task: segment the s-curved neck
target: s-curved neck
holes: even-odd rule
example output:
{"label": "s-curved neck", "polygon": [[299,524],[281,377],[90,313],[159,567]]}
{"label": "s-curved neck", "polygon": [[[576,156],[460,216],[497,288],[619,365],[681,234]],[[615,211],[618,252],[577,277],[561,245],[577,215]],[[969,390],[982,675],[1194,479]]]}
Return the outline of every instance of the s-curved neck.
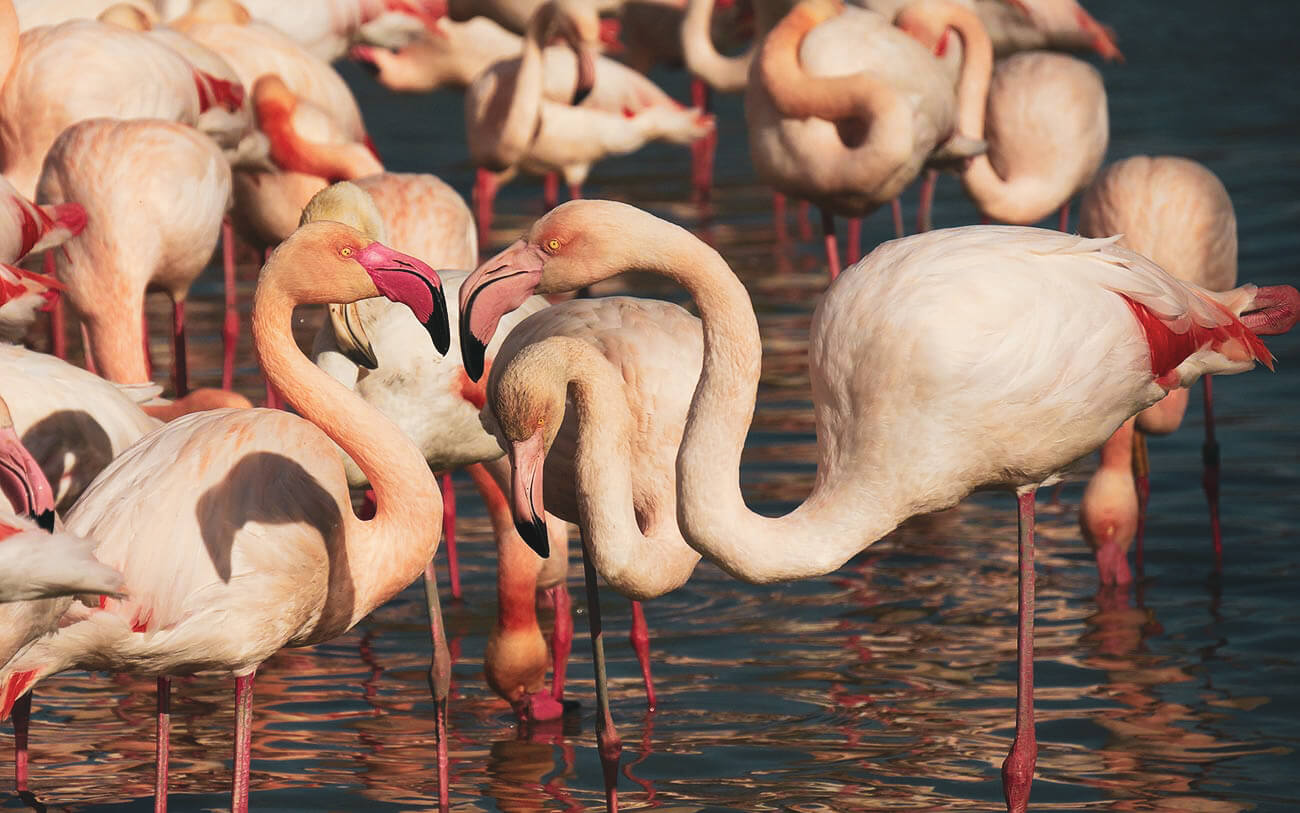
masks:
{"label": "s-curved neck", "polygon": [[743,90],[747,84],[750,67],[756,52],[756,45],[752,45],[743,53],[734,57],[724,56],[717,51],[711,37],[712,17],[715,4],[714,0],[688,0],[680,29],[680,38],[685,64],[690,72],[704,81],[715,90],[721,92],[737,92]]}
{"label": "s-curved neck", "polygon": [[[383,414],[309,361],[292,339],[291,320],[296,301],[281,282],[287,275],[302,272],[280,266],[283,258],[278,250],[264,266],[255,292],[251,322],[256,352],[267,379],[291,402],[301,416],[317,426],[357,463],[375,491],[376,515],[369,521],[358,520],[350,509],[342,512],[343,535],[348,569],[355,596],[348,628],[409,584],[436,552],[441,526],[442,500],[436,481],[416,446]],[[340,461],[339,483],[346,482]]]}
{"label": "s-curved neck", "polygon": [[481,123],[475,138],[485,139],[483,153],[491,157],[497,168],[504,169],[515,165],[524,157],[539,126],[543,99],[543,41],[552,21],[551,6],[544,6],[529,22],[522,44],[522,52],[513,75],[507,74],[503,86],[497,90],[495,98],[489,100],[485,112],[487,120]]}

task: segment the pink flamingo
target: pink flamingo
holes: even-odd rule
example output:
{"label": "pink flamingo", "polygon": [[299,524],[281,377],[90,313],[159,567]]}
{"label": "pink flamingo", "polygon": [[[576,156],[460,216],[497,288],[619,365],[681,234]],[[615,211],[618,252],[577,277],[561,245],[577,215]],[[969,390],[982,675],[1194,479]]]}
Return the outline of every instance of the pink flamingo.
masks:
{"label": "pink flamingo", "polygon": [[[1122,61],[1123,57],[1114,40],[1114,32],[1094,18],[1075,0],[952,0],[958,4],[976,13],[991,39],[995,54],[1000,58],[1020,51],[1042,49],[1065,50],[1093,50],[1105,59]],[[862,0],[860,4],[893,20],[910,0]]]}
{"label": "pink flamingo", "polygon": [[[955,101],[952,79],[943,64],[917,42],[879,15],[832,0],[807,0],[793,9],[763,40],[746,94],[745,104],[752,158],[761,180],[782,194],[811,201],[822,209],[826,250],[832,279],[841,271],[833,225],[835,214],[857,218],[894,199],[916,176],[933,153],[947,157],[967,157],[982,150],[982,142],[953,133]],[[977,21],[967,30],[957,94],[964,95],[987,85],[992,63],[991,47]],[[950,6],[937,2],[917,14],[939,14]]]}
{"label": "pink flamingo", "polygon": [[372,24],[385,14],[393,13],[415,18],[427,25],[435,24],[447,11],[447,0],[332,0],[304,5],[285,4],[279,0],[240,0],[240,4],[257,20],[283,31],[307,51],[328,63],[343,56],[367,24]]}
{"label": "pink flamingo", "polygon": [[487,17],[476,17],[463,23],[444,18],[417,37],[396,50],[370,44],[358,44],[351,49],[350,56],[371,70],[378,81],[390,90],[407,93],[427,93],[442,87],[465,88],[481,73],[495,63],[519,55],[522,49],[522,39]]}
{"label": "pink flamingo", "polygon": [[[129,598],[74,611],[64,618],[59,632],[40,641],[0,670],[5,714],[11,701],[46,676],[75,666],[159,675],[159,799],[166,797],[168,676],[221,668],[236,674],[236,735],[232,810],[247,811],[252,679],[258,665],[282,647],[316,643],[343,633],[418,577],[437,548],[440,501],[437,485],[420,455],[387,419],[317,369],[299,352],[290,332],[293,308],[301,304],[349,301],[383,294],[411,306],[444,350],[449,342],[445,306],[436,274],[422,262],[370,240],[341,223],[309,223],[273,252],[260,277],[252,320],[255,346],[268,377],[290,397],[302,418],[277,410],[224,410],[193,415],[159,428],[121,455],[99,476],[66,518],[70,532],[101,540],[96,557],[121,571]],[[360,464],[377,492],[377,513],[371,521],[359,521],[352,512],[338,446]],[[445,692],[437,714],[445,809]],[[175,510],[159,513],[145,507],[168,504]],[[443,640],[438,663],[448,664]]]}
{"label": "pink flamingo", "polygon": [[215,249],[230,192],[230,167],[215,143],[192,128],[167,121],[92,119],[73,124],[52,144],[40,182],[39,199],[50,201],[80,200],[91,217],[85,230],[65,243],[54,262],[70,301],[83,320],[97,369],[108,379],[128,386],[150,381],[143,324],[143,302],[148,288],[165,290],[173,301],[173,387],[178,400],[169,410],[218,406],[250,406],[238,393],[198,390],[190,401],[183,309],[189,288],[202,271]]}
{"label": "pink flamingo", "polygon": [[[1067,231],[1070,200],[1091,182],[1103,160],[1108,142],[1107,100],[1099,72],[1090,65],[1067,55],[1048,52],[1019,53],[998,62],[990,82],[962,84],[957,98],[957,128],[966,138],[987,142],[987,153],[968,159],[961,171],[962,183],[982,214],[988,219],[1019,225],[1034,224],[1059,208],[1060,230]],[[983,40],[983,30],[975,13],[955,5],[923,0],[906,6],[898,15],[897,25],[929,47],[940,47],[950,27],[966,45],[971,36]]]}
{"label": "pink flamingo", "polygon": [[[1020,515],[1017,734],[1002,771],[1008,809],[1025,810],[1037,752],[1032,707],[1034,493],[1065,467],[1102,444],[1126,419],[1204,373],[1239,373],[1273,359],[1254,332],[1283,333],[1300,317],[1300,293],[1288,286],[1215,293],[1178,281],[1141,256],[1106,240],[1020,227],[970,227],[937,231],[885,243],[832,284],[813,317],[809,353],[820,462],[813,491],[796,511],[776,519],[753,513],[745,506],[737,474],[760,375],[762,343],[746,289],[718,253],[685,230],[627,205],[602,200],[567,203],[536,222],[524,237],[481,265],[460,288],[462,349],[469,370],[501,316],[531,294],[576,290],[633,268],[663,274],[686,289],[699,309],[704,336],[703,366],[677,455],[677,519],[688,543],[734,577],[759,584],[830,573],[910,516],[951,507],[977,488],[1015,491]],[[543,446],[552,427],[536,422],[502,427],[515,449]],[[528,497],[515,494],[516,507],[528,507]]]}
{"label": "pink flamingo", "polygon": [[[1137,156],[1109,165],[1085,193],[1080,206],[1080,231],[1083,235],[1122,234],[1120,243],[1154,260],[1175,277],[1213,291],[1228,291],[1237,284],[1237,244],[1236,221],[1231,199],[1220,180],[1201,164],[1182,158]],[[1102,449],[1102,463],[1085,491],[1079,514],[1084,536],[1096,553],[1101,583],[1128,583],[1130,576],[1125,557],[1136,535],[1138,573],[1142,570],[1142,531],[1149,488],[1145,434],[1166,435],[1180,426],[1189,399],[1188,389],[1176,389],[1137,416],[1135,425],[1111,438]],[[1203,485],[1209,506],[1216,570],[1222,566],[1222,547],[1219,514],[1219,451],[1214,430],[1212,376],[1202,376],[1205,424]]]}

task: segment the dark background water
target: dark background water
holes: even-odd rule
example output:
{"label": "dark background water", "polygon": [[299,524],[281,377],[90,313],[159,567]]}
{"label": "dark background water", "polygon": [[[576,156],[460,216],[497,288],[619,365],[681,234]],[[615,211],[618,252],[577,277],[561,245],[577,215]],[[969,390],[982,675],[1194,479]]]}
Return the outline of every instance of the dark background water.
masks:
{"label": "dark background water", "polygon": [[[605,599],[614,712],[624,743],[623,807],[697,811],[990,810],[1002,804],[997,772],[1012,732],[1015,682],[1015,511],[1011,498],[985,494],[946,514],[910,523],[826,578],[768,587],[743,586],[704,564],[686,587],[648,605],[660,710],[647,715],[633,653],[622,638],[631,617],[626,600]],[[1291,810],[1300,805],[1293,774],[1300,731],[1300,604],[1296,599],[1300,429],[1295,418],[1300,337],[1271,339],[1279,370],[1220,379],[1216,407],[1223,458],[1224,571],[1215,575],[1200,476],[1201,415],[1199,389],[1181,432],[1152,442],[1153,488],[1145,580],[1138,589],[1098,593],[1093,565],[1076,529],[1076,506],[1090,462],[1066,484],[1060,508],[1040,500],[1037,680],[1040,752],[1034,809],[1204,811]],[[1294,37],[1300,11],[1292,2],[1135,3],[1095,0],[1088,7],[1117,30],[1128,63],[1102,67],[1110,99],[1111,160],[1139,153],[1186,155],[1206,164],[1223,178],[1237,207],[1243,281],[1300,283],[1295,258],[1300,252],[1300,97]],[[418,585],[328,646],[284,652],[261,669],[255,690],[252,805],[259,810],[436,810],[432,706],[424,683],[429,644]],[[713,206],[689,204],[687,150],[663,146],[597,165],[586,194],[627,200],[687,226],[715,244],[751,288],[765,339],[764,378],[742,476],[750,503],[767,514],[789,511],[811,487],[815,456],[805,357],[807,322],[826,279],[815,240],[775,249],[768,193],[752,178],[739,97],[716,100],[721,142]],[[461,488],[465,602],[444,604],[456,656],[451,724],[453,809],[465,811],[593,811],[602,807],[585,618],[579,615],[568,693],[584,704],[580,717],[524,741],[481,677],[482,651],[494,616],[494,552],[482,508]],[[51,679],[38,690],[33,728],[33,788],[44,801],[72,810],[150,810],[151,806],[153,681],[74,674]],[[343,66],[389,169],[434,172],[468,195],[472,176],[464,144],[460,93],[395,98],[352,66]],[[204,676],[176,682],[173,719],[172,810],[220,809],[228,804],[233,692],[229,680]],[[195,383],[218,380],[219,273],[201,279],[191,302]],[[496,243],[510,239],[540,213],[540,183],[526,178],[502,190]],[[936,226],[977,222],[956,181],[942,181],[936,208]],[[639,277],[608,286],[681,300],[680,291]],[[893,236],[884,212],[866,221],[865,245]],[[684,74],[663,70],[654,75],[677,98],[687,98]],[[260,385],[245,345],[240,380],[251,397]],[[575,559],[570,580],[581,613],[580,567]],[[319,316],[302,313],[301,335],[310,336]],[[156,332],[157,358],[165,359],[165,337]]]}

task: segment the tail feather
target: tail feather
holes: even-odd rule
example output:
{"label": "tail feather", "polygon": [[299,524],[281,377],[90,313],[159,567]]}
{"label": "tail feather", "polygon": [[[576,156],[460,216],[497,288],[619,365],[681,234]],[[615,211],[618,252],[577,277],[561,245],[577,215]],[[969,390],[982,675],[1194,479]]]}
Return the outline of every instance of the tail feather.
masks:
{"label": "tail feather", "polygon": [[87,222],[87,214],[80,204],[73,202],[38,207],[45,219],[43,231],[30,248],[29,253],[48,250],[81,233]]}

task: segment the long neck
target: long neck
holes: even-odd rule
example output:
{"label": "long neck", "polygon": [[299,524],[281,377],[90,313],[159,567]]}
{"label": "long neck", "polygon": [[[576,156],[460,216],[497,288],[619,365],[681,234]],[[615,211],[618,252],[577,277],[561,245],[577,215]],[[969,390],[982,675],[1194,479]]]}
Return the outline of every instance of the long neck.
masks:
{"label": "long neck", "polygon": [[1102,446],[1100,454],[1101,459],[1100,464],[1103,468],[1126,472],[1132,467],[1132,453],[1135,421],[1131,419],[1123,424]]}
{"label": "long neck", "polygon": [[0,0],[0,89],[7,81],[8,77],[17,58],[19,48],[20,34],[18,19],[12,0]]}
{"label": "long neck", "polygon": [[768,518],[748,510],[741,493],[739,471],[742,452],[753,413],[761,362],[761,340],[748,292],[719,254],[682,228],[645,216],[650,226],[637,232],[644,236],[618,270],[631,267],[659,272],[685,288],[695,300],[703,327],[704,352],[702,373],[694,394],[677,459],[679,525],[687,543],[737,578],[756,583],[796,579],[830,572],[895,527],[904,516],[884,498],[830,469],[827,448],[822,410],[818,410],[819,452],[818,476],[812,492],[796,510],[780,518]]}
{"label": "long neck", "polygon": [[[865,73],[833,77],[812,76],[805,72],[799,60],[799,50],[806,34],[831,16],[831,4],[802,3],[781,20],[764,39],[758,56],[757,77],[780,115],[790,118],[816,118],[837,123],[844,146],[853,159],[842,163],[849,176],[840,180],[841,185],[872,184],[892,172],[911,155],[914,144],[913,118],[910,107],[890,85]],[[855,121],[860,126],[849,128]]]}
{"label": "long neck", "polygon": [[[418,450],[386,416],[310,362],[294,343],[290,327],[295,300],[277,283],[274,254],[263,271],[255,294],[251,322],[257,356],[268,380],[286,396],[302,417],[313,423],[354,460],[375,491],[376,513],[370,521],[359,521],[350,510],[343,511],[345,558],[354,593],[350,626],[412,582],[423,570],[437,548],[441,528],[442,500],[436,481]],[[345,480],[340,463],[339,482]]]}
{"label": "long neck", "polygon": [[746,86],[750,67],[755,55],[755,46],[751,46],[741,55],[734,57],[725,57],[717,51],[711,36],[712,13],[714,8],[714,0],[688,0],[680,31],[681,44],[685,62],[688,70],[719,92],[738,92]]}
{"label": "long neck", "polygon": [[700,555],[685,544],[677,527],[673,505],[647,506],[654,517],[644,530],[638,520],[632,481],[630,443],[636,432],[624,393],[625,384],[607,359],[590,345],[579,340],[551,338],[545,341],[563,343],[567,368],[560,377],[567,382],[577,416],[578,436],[576,448],[577,504],[595,567],[607,584],[628,598],[639,600],[655,598],[679,587],[690,577]]}
{"label": "long neck", "polygon": [[532,630],[538,628],[536,608],[536,591],[541,564],[538,557],[519,536],[515,528],[509,503],[502,490],[509,487],[498,482],[491,471],[482,464],[474,464],[466,468],[485,503],[497,545],[498,567],[498,626],[504,630]]}
{"label": "long neck", "polygon": [[352,179],[382,172],[383,167],[369,150],[357,143],[325,144],[305,139],[293,125],[294,107],[277,108],[259,110],[259,126],[269,139],[271,156],[282,169],[324,178],[331,182]]}
{"label": "long neck", "polygon": [[[549,25],[549,14],[538,12],[531,21],[523,41],[521,56],[513,76],[508,77],[489,104],[487,125],[476,137],[486,138],[486,152],[503,167],[513,166],[522,159],[533,139],[540,120],[543,90],[543,64],[542,53],[544,32]],[[496,121],[501,121],[500,126],[493,126]]]}

